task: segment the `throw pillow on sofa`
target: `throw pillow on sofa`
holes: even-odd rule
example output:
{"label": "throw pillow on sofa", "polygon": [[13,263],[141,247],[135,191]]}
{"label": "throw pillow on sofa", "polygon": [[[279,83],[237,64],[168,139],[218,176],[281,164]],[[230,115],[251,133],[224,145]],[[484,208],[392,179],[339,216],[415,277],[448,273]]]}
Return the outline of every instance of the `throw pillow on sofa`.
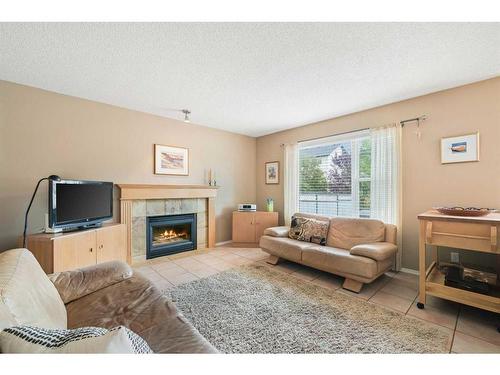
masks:
{"label": "throw pillow on sofa", "polygon": [[124,326],[119,326],[109,330],[104,328],[92,327],[77,328],[72,330],[54,329],[49,329],[31,326],[17,326],[4,329],[0,334],[0,352],[5,353],[120,353],[141,354],[152,353],[147,343],[139,336]]}
{"label": "throw pillow on sofa", "polygon": [[312,218],[308,218],[294,215],[291,221],[291,227],[289,233],[289,238],[301,241],[310,242],[322,245],[326,245],[326,240],[328,232],[329,225],[329,221],[323,221]]}

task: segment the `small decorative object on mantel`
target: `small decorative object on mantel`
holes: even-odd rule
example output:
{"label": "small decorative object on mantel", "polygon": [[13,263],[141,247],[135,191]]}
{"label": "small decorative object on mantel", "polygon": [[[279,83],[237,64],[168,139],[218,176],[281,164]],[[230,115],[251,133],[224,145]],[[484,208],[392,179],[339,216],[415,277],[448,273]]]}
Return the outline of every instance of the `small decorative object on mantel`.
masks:
{"label": "small decorative object on mantel", "polygon": [[450,137],[441,139],[441,162],[442,164],[479,161],[479,133],[474,133],[460,136]]}
{"label": "small decorative object on mantel", "polygon": [[269,212],[273,212],[274,210],[274,200],[272,198],[268,198],[266,199],[267,211]]}
{"label": "small decorative object on mantel", "polygon": [[208,182],[209,186],[217,186],[216,176],[215,169],[213,172],[212,169],[209,169],[208,178]]}
{"label": "small decorative object on mantel", "polygon": [[494,209],[486,208],[466,207],[468,208],[460,207],[435,207],[434,209],[443,214],[453,216],[467,216],[471,217],[484,216],[488,214],[497,211]]}
{"label": "small decorative object on mantel", "polygon": [[271,162],[266,162],[265,165],[265,183],[268,184],[279,184],[279,163],[278,161],[275,161]]}
{"label": "small decorative object on mantel", "polygon": [[185,148],[165,145],[155,144],[154,147],[154,174],[171,175],[189,175],[189,149]]}

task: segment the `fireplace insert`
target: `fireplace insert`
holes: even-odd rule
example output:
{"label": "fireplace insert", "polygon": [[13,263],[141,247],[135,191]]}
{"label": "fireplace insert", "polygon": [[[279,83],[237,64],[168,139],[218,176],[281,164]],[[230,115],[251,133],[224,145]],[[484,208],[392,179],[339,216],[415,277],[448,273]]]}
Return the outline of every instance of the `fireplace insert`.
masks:
{"label": "fireplace insert", "polygon": [[196,214],[183,214],[179,215],[155,216],[147,217],[147,245],[146,258],[149,259],[157,257],[196,249],[196,235],[197,231]]}

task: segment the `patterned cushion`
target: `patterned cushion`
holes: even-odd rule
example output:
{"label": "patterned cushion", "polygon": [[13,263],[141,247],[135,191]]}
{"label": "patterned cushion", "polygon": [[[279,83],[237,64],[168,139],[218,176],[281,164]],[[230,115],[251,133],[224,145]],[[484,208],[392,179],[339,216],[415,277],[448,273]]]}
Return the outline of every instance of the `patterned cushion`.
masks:
{"label": "patterned cushion", "polygon": [[329,222],[306,217],[299,216],[293,215],[291,222],[291,227],[289,233],[289,237],[293,239],[301,241],[310,242],[322,245],[326,245],[326,240],[329,226]]}
{"label": "patterned cushion", "polygon": [[125,327],[121,326],[108,330],[103,328],[93,327],[87,327],[70,330],[54,329],[49,329],[31,326],[17,326],[4,329],[0,334],[0,352],[5,353],[126,353],[139,354],[152,353],[147,343],[139,336]]}

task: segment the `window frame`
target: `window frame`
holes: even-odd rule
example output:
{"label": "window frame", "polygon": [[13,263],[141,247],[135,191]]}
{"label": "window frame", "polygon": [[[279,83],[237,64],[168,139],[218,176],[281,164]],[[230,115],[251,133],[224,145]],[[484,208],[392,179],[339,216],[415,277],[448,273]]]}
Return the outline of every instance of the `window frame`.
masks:
{"label": "window frame", "polygon": [[305,149],[343,143],[350,142],[351,154],[351,214],[349,217],[370,217],[370,208],[368,208],[368,216],[360,216],[361,209],[360,194],[360,182],[369,182],[371,186],[372,179],[371,172],[369,177],[365,177],[360,176],[360,153],[363,141],[367,139],[370,140],[370,134],[368,129],[319,138],[313,140],[300,142],[298,143],[297,184],[297,200],[296,205],[298,212],[300,212],[301,192],[300,188],[301,180],[300,169],[301,151]]}

